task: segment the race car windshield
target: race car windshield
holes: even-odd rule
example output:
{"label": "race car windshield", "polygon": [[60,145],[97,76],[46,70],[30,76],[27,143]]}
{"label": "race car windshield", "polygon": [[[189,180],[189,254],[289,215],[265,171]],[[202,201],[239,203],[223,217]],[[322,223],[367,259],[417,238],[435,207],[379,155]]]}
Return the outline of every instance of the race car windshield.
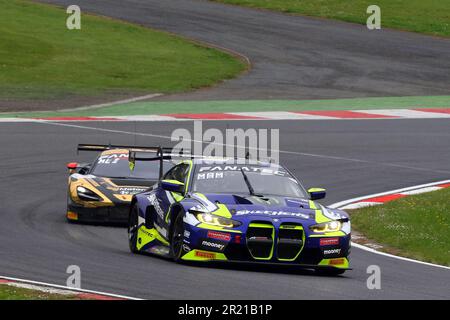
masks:
{"label": "race car windshield", "polygon": [[[91,173],[98,176],[113,178],[131,178],[140,179],[159,180],[159,161],[136,161],[135,164],[134,170],[130,169],[127,152],[122,154],[117,154],[103,155],[98,158]],[[169,169],[172,165],[168,162],[164,162],[164,170]]]}
{"label": "race car windshield", "polygon": [[[279,167],[268,167],[248,166],[244,165],[238,166],[200,166],[197,170],[194,176],[192,188],[193,192],[210,193],[255,194],[256,195],[271,195],[301,198],[307,198],[306,193],[301,185],[286,171]],[[247,182],[244,178],[247,177]]]}

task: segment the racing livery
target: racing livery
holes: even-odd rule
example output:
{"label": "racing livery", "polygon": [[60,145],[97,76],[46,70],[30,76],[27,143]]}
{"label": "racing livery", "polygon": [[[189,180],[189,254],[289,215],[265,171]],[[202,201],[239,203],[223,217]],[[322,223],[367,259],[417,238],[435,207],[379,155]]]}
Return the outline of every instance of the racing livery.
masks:
{"label": "racing livery", "polygon": [[[161,161],[134,161],[132,167],[129,162],[130,152],[154,153],[163,152],[160,148],[94,145],[79,145],[78,150],[101,152],[92,164],[85,164],[69,163],[67,166],[71,174],[68,179],[68,198],[66,218],[70,221],[124,223],[128,223],[129,207],[133,195],[147,190],[159,180],[162,170]],[[170,162],[164,161],[168,168],[172,166]],[[150,160],[154,158],[145,158]]]}
{"label": "racing livery", "polygon": [[314,201],[325,197],[325,190],[317,188],[306,191],[298,180],[283,166],[270,163],[260,162],[237,164],[236,159],[216,159],[212,161],[204,158],[183,160],[166,173],[154,189],[133,196],[128,229],[130,251],[134,253],[147,252],[171,258],[177,262],[190,261],[205,261],[269,263],[286,264],[315,269],[319,272],[330,274],[340,274],[349,269],[349,261],[351,230],[349,216],[343,211],[328,208]]}

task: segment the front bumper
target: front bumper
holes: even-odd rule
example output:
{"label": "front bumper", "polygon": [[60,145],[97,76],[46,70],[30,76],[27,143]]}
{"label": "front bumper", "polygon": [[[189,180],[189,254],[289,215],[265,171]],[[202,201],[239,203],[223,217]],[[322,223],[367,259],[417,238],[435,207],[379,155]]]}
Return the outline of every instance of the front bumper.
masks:
{"label": "front bumper", "polygon": [[[343,258],[335,259],[324,259],[319,262],[319,264],[309,264],[302,262],[291,263],[287,263],[282,261],[268,261],[246,260],[236,260],[228,259],[223,256],[217,256],[214,258],[209,258],[205,256],[217,254],[218,253],[195,249],[194,249],[183,257],[183,260],[188,261],[197,262],[220,263],[243,265],[256,265],[290,267],[309,269],[327,269],[334,268],[344,270],[353,270],[350,267],[350,260],[348,256]],[[201,255],[197,256],[198,252]]]}
{"label": "front bumper", "polygon": [[88,208],[71,204],[69,204],[67,210],[66,217],[69,221],[74,222],[97,223],[105,223],[124,224],[128,223],[129,216],[129,212],[130,208],[128,204],[120,204],[113,206],[108,206],[92,208]]}
{"label": "front bumper", "polygon": [[[254,262],[255,263],[276,264],[301,266],[307,268],[330,268],[349,269],[350,240],[351,236],[343,233],[330,235],[324,234],[309,234],[299,222],[283,221],[275,225],[268,221],[259,221],[257,224],[250,223],[241,228],[233,230],[227,230],[207,229],[185,224],[184,248],[185,253],[182,259],[188,261]],[[254,229],[252,225],[262,230]]]}

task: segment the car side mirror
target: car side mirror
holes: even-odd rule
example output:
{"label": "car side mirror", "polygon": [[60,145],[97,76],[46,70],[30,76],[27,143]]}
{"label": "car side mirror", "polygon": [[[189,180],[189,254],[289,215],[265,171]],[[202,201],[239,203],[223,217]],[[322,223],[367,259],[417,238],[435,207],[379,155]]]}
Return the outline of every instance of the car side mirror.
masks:
{"label": "car side mirror", "polygon": [[183,193],[184,192],[185,184],[176,180],[161,180],[160,185],[163,190],[175,192],[179,193]]}
{"label": "car side mirror", "polygon": [[70,174],[74,173],[78,167],[78,163],[74,162],[70,162],[72,163],[69,163],[65,166],[67,166],[67,170],[68,169]]}
{"label": "car side mirror", "polygon": [[326,189],[320,188],[310,188],[308,191],[308,192],[310,196],[311,200],[317,200],[322,199],[326,197]]}

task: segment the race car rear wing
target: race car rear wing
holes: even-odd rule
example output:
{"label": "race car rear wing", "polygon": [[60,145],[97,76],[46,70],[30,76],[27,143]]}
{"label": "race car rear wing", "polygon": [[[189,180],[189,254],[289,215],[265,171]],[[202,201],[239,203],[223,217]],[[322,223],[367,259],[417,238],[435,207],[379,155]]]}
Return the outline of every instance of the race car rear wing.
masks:
{"label": "race car rear wing", "polygon": [[192,159],[197,156],[188,153],[186,154],[184,150],[175,149],[179,152],[173,152],[176,150],[172,148],[166,148],[158,147],[155,157],[140,157],[136,155],[137,153],[148,152],[153,152],[143,149],[134,148],[129,150],[129,159],[130,169],[133,170],[135,165],[135,161],[155,161],[160,160],[159,175],[159,180],[161,180],[163,176],[164,172],[163,166],[164,164],[164,160],[171,160],[175,158],[188,158]]}
{"label": "race car rear wing", "polygon": [[104,151],[112,149],[125,149],[134,151],[139,152],[152,152],[156,153],[161,150],[166,153],[170,153],[174,149],[170,148],[163,147],[157,146],[153,147],[143,146],[118,145],[114,145],[86,144],[78,144],[77,150],[80,151]]}
{"label": "race car rear wing", "polygon": [[[192,158],[195,156],[188,154],[186,154],[182,148],[179,153],[174,153],[174,148],[157,146],[154,147],[142,146],[110,145],[79,144],[76,151],[104,151],[114,149],[126,149],[129,153],[128,157],[130,168],[130,170],[134,170],[135,165],[136,161],[160,161],[159,172],[159,179],[161,179],[164,173],[163,164],[165,159],[172,159],[175,157],[188,157]],[[146,157],[138,156],[137,153],[156,153],[156,156],[152,157]]]}

